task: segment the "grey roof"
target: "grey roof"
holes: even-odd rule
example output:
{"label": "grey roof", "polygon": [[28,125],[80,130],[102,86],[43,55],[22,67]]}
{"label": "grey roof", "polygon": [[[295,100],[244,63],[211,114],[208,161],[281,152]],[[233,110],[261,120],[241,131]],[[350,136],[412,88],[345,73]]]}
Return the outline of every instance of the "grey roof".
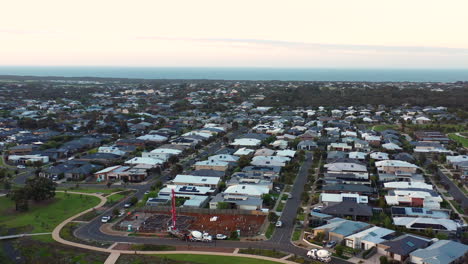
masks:
{"label": "grey roof", "polygon": [[422,258],[423,263],[434,264],[447,264],[451,263],[460,258],[464,256],[464,255],[468,250],[468,246],[460,243],[448,240],[441,240],[436,242],[430,246],[424,249],[419,249],[411,253],[410,255],[415,257]]}
{"label": "grey roof", "polygon": [[216,177],[221,177],[221,178],[225,176],[225,172],[223,171],[210,170],[206,169],[201,169],[203,170],[196,170],[186,173],[188,174],[196,176]]}
{"label": "grey roof", "polygon": [[414,251],[418,249],[426,247],[430,242],[431,240],[424,238],[412,235],[407,234],[390,241],[387,241],[380,244],[384,245],[389,246],[389,248],[385,250],[402,256],[405,256]]}
{"label": "grey roof", "polygon": [[369,217],[373,215],[371,207],[367,205],[363,204],[359,204],[355,202],[351,201],[343,201],[343,202],[332,205],[325,208],[320,212],[331,215],[340,216],[367,216]]}
{"label": "grey roof", "polygon": [[333,191],[352,192],[370,193],[374,193],[376,192],[374,188],[360,184],[333,184],[329,185],[323,186],[322,190],[325,191]]}

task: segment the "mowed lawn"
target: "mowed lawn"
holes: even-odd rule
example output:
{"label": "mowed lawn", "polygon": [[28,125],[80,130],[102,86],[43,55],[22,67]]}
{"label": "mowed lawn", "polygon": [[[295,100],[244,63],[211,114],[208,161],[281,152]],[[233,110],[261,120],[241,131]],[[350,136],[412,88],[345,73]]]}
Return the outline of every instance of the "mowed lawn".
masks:
{"label": "mowed lawn", "polygon": [[[4,229],[16,228],[15,233],[41,233],[50,232],[60,223],[70,217],[85,210],[96,206],[100,200],[96,197],[86,195],[68,194],[57,192],[55,198],[39,203],[30,202],[29,210],[25,212],[19,212],[15,211],[15,203],[8,198],[4,197],[0,197],[0,226]],[[51,239],[50,234],[47,239]]]}
{"label": "mowed lawn", "polygon": [[245,264],[275,264],[279,263],[279,262],[250,258],[245,257],[229,256],[202,255],[190,254],[159,254],[154,256],[169,258],[169,259],[186,262],[204,264],[222,263],[223,264],[236,264],[240,263]]}
{"label": "mowed lawn", "polygon": [[465,147],[467,148],[468,146],[468,138],[463,137],[455,134],[456,133],[450,133],[452,134],[448,134],[448,137],[453,140],[460,143]]}
{"label": "mowed lawn", "polygon": [[91,193],[100,193],[104,195],[104,196],[115,192],[122,191],[122,189],[108,188],[103,188],[101,189],[95,188],[57,188],[57,190],[64,191],[66,190],[70,192],[74,192]]}
{"label": "mowed lawn", "polygon": [[379,132],[389,129],[393,129],[395,130],[399,128],[398,125],[395,125],[388,124],[384,125],[377,125],[371,128],[375,131]]}

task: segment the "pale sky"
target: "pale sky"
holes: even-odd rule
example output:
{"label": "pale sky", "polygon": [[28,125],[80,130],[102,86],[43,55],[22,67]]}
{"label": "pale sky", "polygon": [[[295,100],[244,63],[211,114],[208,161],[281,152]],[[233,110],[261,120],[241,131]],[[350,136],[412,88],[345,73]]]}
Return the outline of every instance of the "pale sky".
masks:
{"label": "pale sky", "polygon": [[0,65],[156,66],[245,67],[329,67],[434,68],[468,68],[468,0],[291,0],[287,1],[265,0],[163,0],[1,0],[0,33]]}

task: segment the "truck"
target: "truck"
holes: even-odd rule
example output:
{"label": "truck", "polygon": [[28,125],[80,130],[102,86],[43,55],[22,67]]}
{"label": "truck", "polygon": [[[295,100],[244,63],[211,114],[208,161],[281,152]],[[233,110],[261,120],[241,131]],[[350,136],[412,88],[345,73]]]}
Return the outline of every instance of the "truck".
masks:
{"label": "truck", "polygon": [[331,255],[332,255],[329,251],[322,249],[313,249],[307,252],[307,257],[311,258],[311,259],[319,261],[325,263],[329,263],[331,260]]}
{"label": "truck", "polygon": [[212,242],[213,239],[212,236],[207,233],[203,233],[199,231],[194,230],[193,232],[192,230],[188,236],[189,241],[196,242],[194,241],[208,242]]}

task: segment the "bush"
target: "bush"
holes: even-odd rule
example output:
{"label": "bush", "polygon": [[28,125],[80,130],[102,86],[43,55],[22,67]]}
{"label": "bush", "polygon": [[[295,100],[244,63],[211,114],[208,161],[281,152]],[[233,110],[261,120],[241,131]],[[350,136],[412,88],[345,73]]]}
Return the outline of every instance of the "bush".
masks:
{"label": "bush", "polygon": [[382,256],[379,258],[380,264],[388,264],[388,260],[386,256]]}

